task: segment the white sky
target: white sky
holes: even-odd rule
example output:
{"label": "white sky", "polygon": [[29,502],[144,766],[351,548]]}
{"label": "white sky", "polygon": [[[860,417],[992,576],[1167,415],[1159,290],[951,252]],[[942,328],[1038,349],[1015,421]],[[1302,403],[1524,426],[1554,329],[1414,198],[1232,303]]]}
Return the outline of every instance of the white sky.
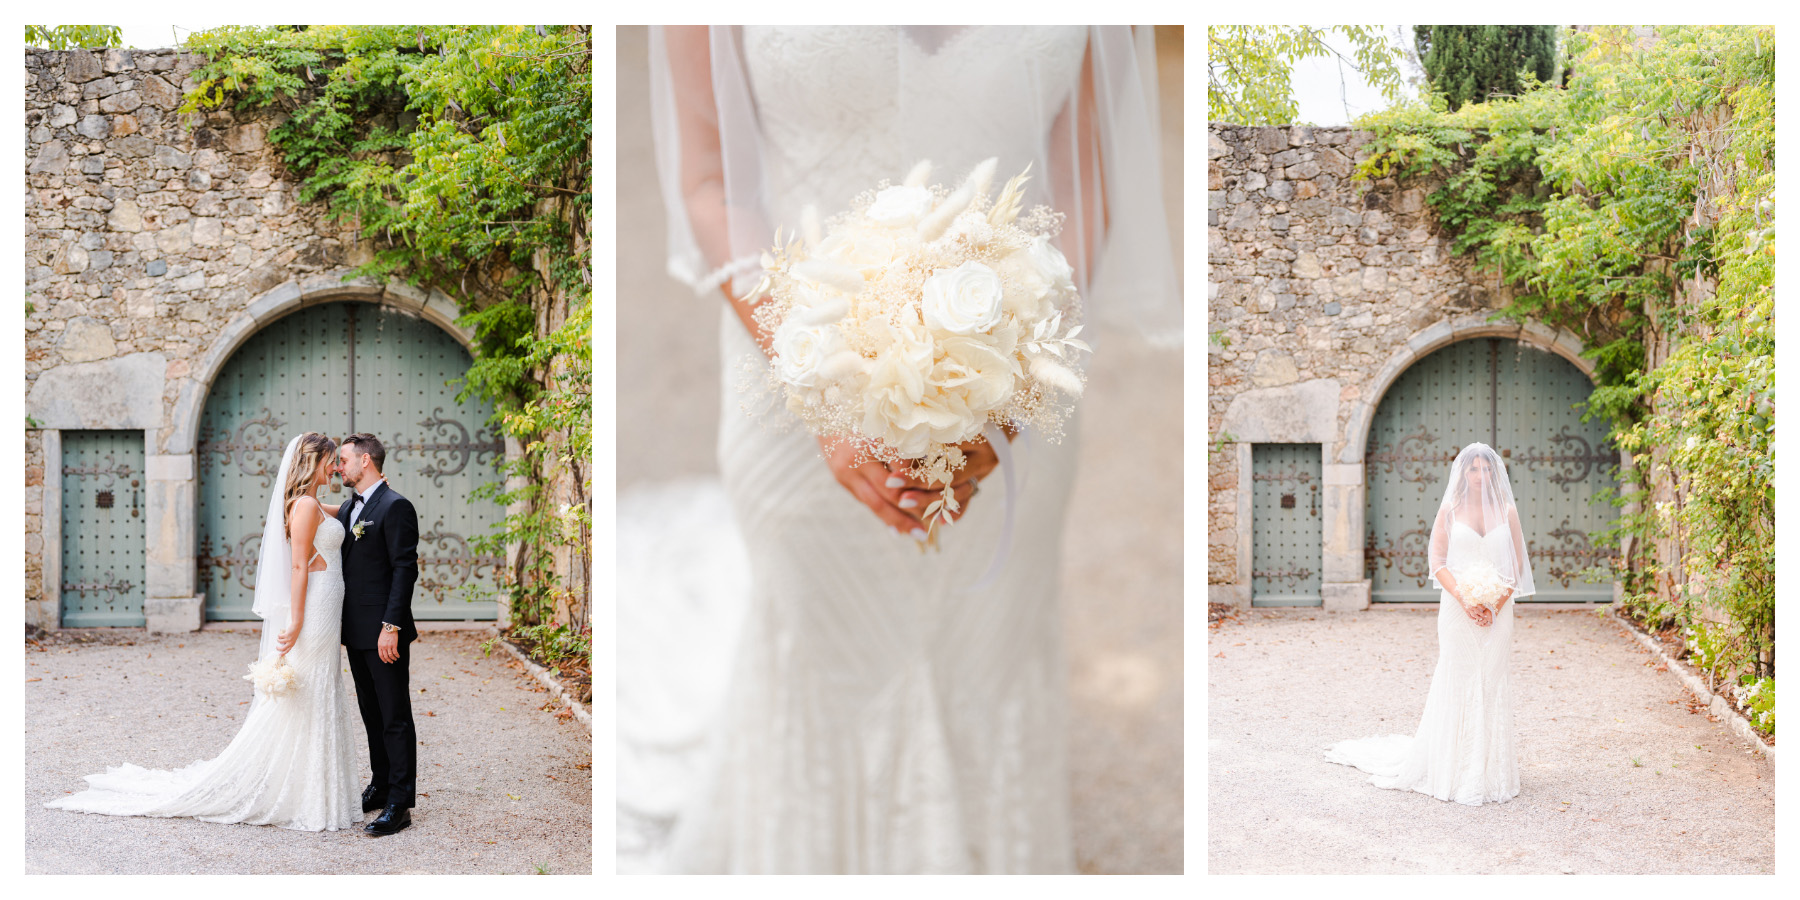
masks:
{"label": "white sky", "polygon": [[121,24],[124,45],[131,48],[146,49],[168,48],[176,45],[178,35],[183,41],[190,32],[200,31],[217,26],[209,25],[187,25],[173,26],[169,25]]}
{"label": "white sky", "polygon": [[[1321,59],[1309,59],[1298,62],[1294,68],[1292,83],[1299,111],[1299,119],[1320,126],[1348,125],[1355,116],[1387,107],[1388,101],[1353,69],[1341,65],[1335,57]],[[1398,34],[1392,25],[1382,27],[1394,42],[1411,40],[1411,26],[1400,26]],[[1347,57],[1351,57],[1350,47],[1333,31],[1326,42]],[[1404,77],[1423,77],[1410,62],[1410,55],[1403,54],[1401,70]]]}

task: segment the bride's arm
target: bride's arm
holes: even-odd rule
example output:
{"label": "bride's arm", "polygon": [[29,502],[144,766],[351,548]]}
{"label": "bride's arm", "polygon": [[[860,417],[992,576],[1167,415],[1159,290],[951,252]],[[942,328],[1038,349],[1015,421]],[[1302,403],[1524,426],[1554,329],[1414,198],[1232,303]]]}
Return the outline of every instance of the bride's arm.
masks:
{"label": "bride's arm", "polygon": [[314,542],[317,528],[322,520],[321,504],[296,501],[289,514],[290,548],[290,621],[278,640],[278,647],[283,654],[296,643],[304,623],[307,589],[311,560],[317,551]]}
{"label": "bride's arm", "polygon": [[[710,26],[664,26],[664,38],[672,86],[680,162],[679,185],[690,227],[709,265],[722,266],[731,261],[730,226],[722,145],[713,85]],[[759,298],[733,297],[729,278],[719,287],[748,333],[768,355],[771,336],[764,334],[752,317]]]}
{"label": "bride's arm", "polygon": [[325,516],[333,518],[337,517],[341,508],[341,504],[325,504],[321,501],[318,502],[323,511]]}

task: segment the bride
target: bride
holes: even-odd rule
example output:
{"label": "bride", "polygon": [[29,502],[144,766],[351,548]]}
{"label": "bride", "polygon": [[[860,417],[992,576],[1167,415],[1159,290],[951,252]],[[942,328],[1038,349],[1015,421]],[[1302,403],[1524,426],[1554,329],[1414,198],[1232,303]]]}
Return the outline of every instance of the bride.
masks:
{"label": "bride", "polygon": [[89,790],[44,804],[48,807],[111,815],[197,818],[207,822],[259,824],[308,831],[343,830],[356,824],[360,800],[354,766],[350,699],[342,680],[339,647],[344,585],[340,549],[345,536],[334,506],[323,505],[316,496],[336,466],[335,441],[311,431],[293,438],[286,447],[271,498],[259,555],[254,611],[265,620],[258,660],[266,663],[283,655],[296,676],[294,686],[275,697],[256,691],[242,728],[219,756],[172,771],[150,770],[128,763],[88,777]]}
{"label": "bride", "polygon": [[[807,27],[665,27],[651,31],[652,98],[658,168],[669,218],[670,272],[720,303],[723,406],[717,452],[726,494],[747,553],[750,585],[729,684],[694,786],[649,762],[620,772],[621,814],[674,820],[658,866],[665,871],[746,873],[1063,872],[1072,870],[1059,583],[1060,549],[1074,463],[1074,427],[1058,441],[1025,431],[1003,448],[966,444],[971,461],[953,486],[964,513],[927,550],[915,539],[924,505],[917,483],[877,462],[858,465],[851,450],[823,447],[782,408],[742,390],[745,372],[766,364],[767,340],[751,317],[761,252],[809,206],[828,213],[926,159],[953,184],[985,157],[998,157],[1002,173],[1033,167],[1025,205],[1045,204],[1068,215],[1059,243],[1094,314],[1179,335],[1179,303],[1161,199],[1150,30],[1119,27]],[[642,702],[623,695],[620,741],[654,756],[653,742],[677,743],[627,719]],[[665,810],[632,811],[630,796],[669,798]],[[1004,450],[1013,472],[996,471]]]}
{"label": "bride", "polygon": [[[1511,486],[1501,457],[1485,443],[1471,443],[1457,455],[1431,535],[1429,557],[1430,575],[1442,592],[1437,625],[1440,655],[1417,732],[1412,737],[1393,735],[1339,742],[1326,751],[1327,760],[1367,771],[1376,787],[1422,792],[1440,800],[1473,805],[1510,800],[1520,792],[1508,657],[1514,628],[1513,601],[1536,592]],[[1497,581],[1497,609],[1483,603],[1479,593]]]}

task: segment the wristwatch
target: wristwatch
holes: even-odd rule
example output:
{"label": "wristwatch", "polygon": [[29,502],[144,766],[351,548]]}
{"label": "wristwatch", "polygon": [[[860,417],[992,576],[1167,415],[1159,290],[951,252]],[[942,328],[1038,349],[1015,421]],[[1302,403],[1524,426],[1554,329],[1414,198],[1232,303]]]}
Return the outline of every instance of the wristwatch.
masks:
{"label": "wristwatch", "polygon": [[385,633],[396,633],[402,630],[400,627],[383,621],[382,626],[382,631]]}

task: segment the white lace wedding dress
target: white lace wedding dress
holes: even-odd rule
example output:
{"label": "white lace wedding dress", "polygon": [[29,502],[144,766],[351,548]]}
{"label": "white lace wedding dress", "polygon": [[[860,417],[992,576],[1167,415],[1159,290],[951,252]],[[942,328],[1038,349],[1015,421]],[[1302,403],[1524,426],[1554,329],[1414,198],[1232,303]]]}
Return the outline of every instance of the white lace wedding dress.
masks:
{"label": "white lace wedding dress", "polygon": [[[1392,735],[1339,742],[1326,751],[1326,759],[1371,773],[1370,783],[1381,788],[1419,791],[1440,800],[1472,805],[1510,800],[1520,792],[1508,657],[1513,635],[1515,602],[1506,603],[1489,627],[1478,626],[1447,591],[1440,594],[1437,630],[1440,652],[1418,729],[1413,736]],[[1503,524],[1484,535],[1462,521],[1452,523],[1450,540],[1461,545],[1453,551],[1462,559],[1482,554],[1498,565],[1510,549]]]}
{"label": "white lace wedding dress", "polygon": [[360,818],[360,788],[355,767],[351,700],[342,678],[340,638],[344,585],[340,553],[345,531],[335,518],[323,517],[313,542],[328,568],[308,575],[304,626],[298,640],[286,657],[298,680],[292,689],[272,699],[256,691],[242,728],[219,756],[172,771],[150,770],[129,763],[86,778],[90,789],[44,804],[51,808],[120,816],[193,817],[209,822],[269,825],[304,831],[340,830],[353,826]]}
{"label": "white lace wedding dress", "polygon": [[[729,680],[705,753],[690,755],[698,787],[681,784],[672,833],[656,869],[690,872],[1065,872],[1072,868],[1065,755],[1065,673],[1058,588],[1064,514],[1073,475],[1075,422],[1059,444],[1028,435],[1015,442],[1016,526],[998,579],[973,592],[1000,548],[1005,491],[998,471],[933,551],[895,534],[832,477],[813,438],[782,408],[743,392],[743,371],[763,358],[729,308],[721,302],[723,393],[719,454],[723,485],[749,560],[751,582]],[[898,181],[919,158],[930,158],[949,181],[988,155],[1007,173],[1043,156],[1047,135],[1032,123],[1062,105],[1084,55],[1086,28],[1016,28],[976,40],[976,28],[953,34],[931,52],[882,28],[744,28],[741,48],[753,88],[770,216],[795,223],[804,204],[835,211],[883,179]],[[1022,60],[1049,70],[1027,115],[1016,96],[985,96],[986,71]],[[678,777],[622,746],[622,819],[631,798],[658,794],[654,780]],[[892,101],[899,71],[939,100],[902,109]],[[630,744],[636,704],[621,696],[621,742]],[[631,589],[622,558],[621,593]]]}

